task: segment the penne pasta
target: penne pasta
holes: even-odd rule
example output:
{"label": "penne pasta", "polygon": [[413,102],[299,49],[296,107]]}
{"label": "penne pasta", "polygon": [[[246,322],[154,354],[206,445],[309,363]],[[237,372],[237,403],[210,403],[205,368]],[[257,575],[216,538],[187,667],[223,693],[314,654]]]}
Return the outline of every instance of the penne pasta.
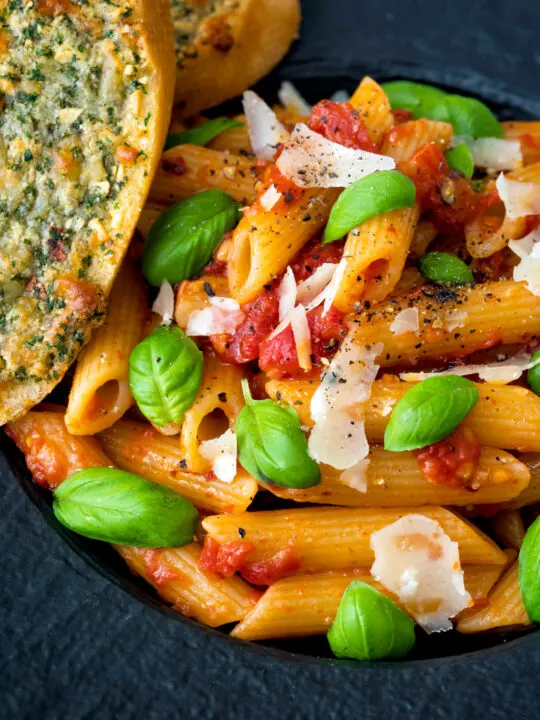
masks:
{"label": "penne pasta", "polygon": [[110,426],[124,414],[132,404],[133,400],[129,385],[129,354],[141,339],[143,323],[147,314],[147,288],[139,270],[129,261],[124,261],[112,290],[106,322],[94,334],[90,342],[79,356],[77,363],[65,417],[66,428],[72,435],[92,435]]}
{"label": "penne pasta", "polygon": [[433,223],[428,220],[423,219],[417,223],[410,247],[409,252],[409,256],[412,258],[419,258],[427,252],[429,246],[437,236],[438,232]]}
{"label": "penne pasta", "polygon": [[239,472],[233,483],[226,483],[214,478],[190,472],[184,469],[187,465],[184,452],[180,447],[177,438],[164,436],[147,425],[122,419],[112,427],[99,434],[99,439],[106,452],[117,466],[128,471],[137,473],[149,479],[172,488],[193,502],[197,507],[217,512],[241,512],[247,508],[255,496],[257,489],[257,482],[245,472]]}
{"label": "penne pasta", "polygon": [[[373,578],[367,568],[349,572],[330,572],[311,575],[299,575],[285,578],[280,580],[267,589],[255,606],[233,630],[230,634],[235,637],[253,641],[271,638],[300,637],[308,635],[321,635],[326,633],[334,620],[342,595],[349,584],[355,580],[367,583],[395,601],[399,605],[397,598]],[[501,574],[502,566],[479,566],[464,566],[465,584],[477,607],[485,601],[487,593]]]}
{"label": "penne pasta", "polygon": [[[383,342],[384,352],[378,359],[378,363],[384,367],[400,364],[409,366],[414,365],[422,358],[430,358],[435,361],[441,357],[456,358],[500,344],[523,343],[540,333],[540,298],[530,293],[524,284],[512,281],[500,281],[453,289],[432,287],[419,289],[415,292],[369,311],[357,314],[353,321],[356,325],[355,340],[362,345]],[[391,326],[397,313],[405,307],[418,308],[419,318],[419,330],[398,335],[392,333]]]}
{"label": "penne pasta", "polygon": [[536,452],[532,453],[525,453],[520,455],[519,459],[526,464],[530,472],[530,480],[528,485],[523,492],[514,499],[506,503],[504,503],[502,507],[507,510],[518,510],[526,506],[535,504],[540,502],[540,455]]}
{"label": "penne pasta", "polygon": [[390,156],[397,161],[405,161],[410,159],[416,150],[426,143],[433,143],[443,152],[447,149],[454,133],[453,128],[449,123],[423,119],[412,120],[396,126],[387,133],[382,146],[382,153]]}
{"label": "penne pasta", "polygon": [[357,507],[394,507],[432,505],[447,505],[462,506],[501,502],[517,496],[527,486],[530,474],[526,466],[509,453],[492,448],[482,448],[477,471],[467,487],[453,488],[430,482],[424,476],[413,453],[393,453],[372,445],[366,475],[367,489],[362,492],[346,485],[340,479],[341,472],[328,466],[321,465],[322,482],[318,485],[304,490],[290,489],[268,484],[262,485],[278,497],[299,502]]}
{"label": "penne pasta", "polygon": [[409,513],[421,514],[438,522],[446,534],[459,544],[461,564],[506,564],[506,555],[490,539],[469,523],[448,510],[440,507],[377,509],[362,509],[322,507],[209,516],[203,520],[203,527],[212,538],[222,544],[238,540],[238,527],[243,528],[245,541],[254,545],[249,561],[267,559],[283,549],[292,548],[299,563],[298,573],[312,573],[332,570],[338,571],[370,566],[374,557],[370,545],[371,534]]}
{"label": "penne pasta", "polygon": [[488,604],[477,612],[461,620],[457,625],[458,632],[465,633],[476,633],[498,628],[517,626],[523,627],[531,624],[523,604],[518,579],[518,561],[516,560],[509,568],[494,587],[488,597]]}
{"label": "penne pasta", "polygon": [[507,121],[501,123],[504,130],[505,138],[510,139],[517,139],[520,141],[524,164],[527,165],[540,161],[540,123],[537,121]]}
{"label": "penne pasta", "polygon": [[170,204],[203,190],[212,189],[221,189],[242,204],[251,203],[255,197],[255,185],[259,177],[259,169],[255,160],[199,146],[185,144],[169,150],[163,154],[160,166],[155,175],[150,191],[149,199],[153,203]]}
{"label": "penne pasta", "polygon": [[141,234],[146,238],[153,224],[166,209],[163,205],[157,203],[147,202],[143,208],[138,223],[137,227]]}
{"label": "penne pasta", "polygon": [[215,574],[205,573],[197,566],[202,547],[197,542],[177,549],[146,549],[116,545],[117,550],[129,566],[132,571],[141,576],[154,587],[160,596],[176,610],[183,615],[193,618],[211,627],[216,627],[240,620],[253,608],[259,593],[239,577],[223,578]]}
{"label": "penne pasta", "polygon": [[519,510],[500,510],[491,520],[491,525],[494,536],[503,547],[519,550],[524,539],[525,535],[525,527]]}
{"label": "penne pasta", "polygon": [[201,442],[217,437],[230,428],[232,429],[240,411],[244,405],[241,383],[243,375],[238,367],[224,363],[214,356],[209,355],[205,359],[204,371],[198,394],[191,408],[186,411],[181,431],[180,447],[190,471],[200,473],[212,471],[212,463],[200,455],[200,446]]}
{"label": "penne pasta", "polygon": [[[540,452],[540,398],[527,388],[511,385],[491,385],[487,383],[476,383],[479,393],[478,401],[463,423],[472,431],[480,445],[500,447],[509,450],[518,450]],[[370,397],[366,404],[366,433],[369,440],[381,443],[392,411],[398,401],[415,384],[402,382],[387,374],[373,383]],[[303,425],[310,427],[313,423],[310,410],[311,399],[319,384],[319,380],[272,380],[266,383],[266,390],[269,396],[278,401],[292,406],[298,414]],[[532,472],[531,488],[524,491],[525,504],[529,504],[529,497],[540,499],[540,464],[533,455],[524,459]]]}
{"label": "penne pasta", "polygon": [[359,115],[376,145],[380,145],[385,135],[391,128],[394,122],[390,104],[385,92],[378,83],[371,78],[365,76],[351,97],[350,102],[353,107],[357,110]]}

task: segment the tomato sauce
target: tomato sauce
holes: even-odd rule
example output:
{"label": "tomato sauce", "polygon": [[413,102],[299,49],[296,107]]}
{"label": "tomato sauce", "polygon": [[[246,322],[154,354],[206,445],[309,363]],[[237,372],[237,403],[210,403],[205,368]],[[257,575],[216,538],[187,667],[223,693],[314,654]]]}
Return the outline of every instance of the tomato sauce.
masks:
{"label": "tomato sauce", "polygon": [[418,200],[422,210],[440,233],[456,234],[466,224],[470,222],[481,212],[486,209],[492,200],[488,193],[478,193],[474,191],[470,182],[455,172],[451,171],[442,153],[433,142],[419,147],[410,160],[399,163],[399,168],[415,182]]}
{"label": "tomato sauce", "polygon": [[359,149],[371,152],[377,152],[377,147],[371,139],[367,129],[358,113],[350,103],[338,103],[327,100],[323,100],[314,106],[308,122],[310,129],[320,134],[327,139],[349,148]]}
{"label": "tomato sauce", "polygon": [[475,476],[480,455],[480,446],[471,430],[467,428],[459,428],[445,439],[421,449],[413,451],[423,474],[429,482],[453,488],[468,487]]}
{"label": "tomato sauce", "polygon": [[285,177],[273,162],[266,168],[263,178],[263,186],[260,191],[260,196],[273,184],[275,188],[282,196],[272,209],[274,211],[285,210],[303,197],[304,192],[302,188],[298,187],[293,181]]}
{"label": "tomato sauce", "polygon": [[270,558],[249,564],[246,564],[240,571],[244,579],[255,585],[271,585],[287,575],[295,572],[299,569],[301,562],[299,557],[291,546],[280,551]]}
{"label": "tomato sauce", "polygon": [[309,277],[322,265],[326,263],[331,263],[335,264],[339,263],[342,257],[344,246],[344,241],[338,241],[322,245],[320,239],[317,238],[310,241],[292,261],[290,266],[293,271],[297,283],[301,282]]}

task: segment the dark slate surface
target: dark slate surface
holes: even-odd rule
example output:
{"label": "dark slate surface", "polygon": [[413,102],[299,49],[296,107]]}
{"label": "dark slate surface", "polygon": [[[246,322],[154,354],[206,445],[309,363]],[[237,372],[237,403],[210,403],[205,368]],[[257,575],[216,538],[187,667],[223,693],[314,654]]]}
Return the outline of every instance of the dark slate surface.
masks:
{"label": "dark slate surface", "polygon": [[[314,664],[280,663],[231,646],[215,637],[203,636],[146,608],[91,570],[50,531],[0,458],[1,628],[0,718],[54,720],[198,718],[285,720],[289,718],[427,718],[431,720],[454,718],[536,718],[540,696],[537,679],[540,668],[540,637],[482,658],[424,669],[341,667]],[[333,75],[359,75],[366,70],[381,75],[407,75],[462,88],[540,115],[538,32],[540,28],[540,4],[528,1],[458,0],[444,5],[413,0],[305,0],[302,39],[289,58],[287,74],[306,78]]]}

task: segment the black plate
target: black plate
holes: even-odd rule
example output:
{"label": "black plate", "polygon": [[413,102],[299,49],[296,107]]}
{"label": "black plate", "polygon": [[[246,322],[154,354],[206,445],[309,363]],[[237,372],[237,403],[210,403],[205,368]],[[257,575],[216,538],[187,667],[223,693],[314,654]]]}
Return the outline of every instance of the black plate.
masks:
{"label": "black plate", "polygon": [[[81,557],[99,573],[148,607],[165,615],[173,621],[188,625],[196,632],[208,634],[222,641],[257,654],[289,662],[322,662],[335,665],[351,664],[332,658],[325,637],[269,641],[255,644],[229,637],[226,628],[214,630],[182,616],[167,606],[147,583],[132,574],[121,558],[108,544],[90,540],[69,531],[56,520],[51,507],[51,493],[34,484],[21,454],[10,440],[2,436],[0,451],[4,452],[10,466],[27,496],[38,508],[49,526]],[[256,88],[265,99],[272,101],[283,78],[292,81],[310,103],[330,96],[337,90],[353,91],[363,74],[370,73],[379,81],[406,78],[429,82],[437,82],[438,86],[450,92],[471,93],[469,89],[459,76],[446,75],[443,82],[435,80],[438,74],[405,65],[388,67],[383,64],[379,67],[358,69],[358,74],[332,75],[324,65],[318,68],[311,63],[308,69],[295,68],[284,73],[278,72],[261,82]],[[504,633],[488,633],[480,635],[460,635],[454,631],[431,635],[418,631],[416,647],[406,661],[400,661],[399,666],[419,669],[490,654],[527,642],[536,634],[534,629]],[[484,84],[481,93],[475,93],[476,97],[488,103],[500,119],[534,119],[529,110],[531,104]],[[238,101],[231,101],[215,111],[215,115],[238,111]],[[394,667],[397,663],[383,663]]]}

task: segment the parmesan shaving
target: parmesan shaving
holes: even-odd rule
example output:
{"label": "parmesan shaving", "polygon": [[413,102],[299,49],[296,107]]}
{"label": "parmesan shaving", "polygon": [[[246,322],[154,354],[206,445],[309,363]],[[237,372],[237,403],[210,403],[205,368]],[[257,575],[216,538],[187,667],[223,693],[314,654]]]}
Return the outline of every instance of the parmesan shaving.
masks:
{"label": "parmesan shaving", "polygon": [[364,494],[367,490],[368,485],[367,470],[370,463],[370,458],[365,458],[350,468],[342,472],[339,479],[341,483]]}
{"label": "parmesan shaving", "polygon": [[298,123],[295,127],[276,163],[281,173],[300,187],[318,187],[322,188],[337,187],[346,187],[359,179],[379,170],[387,170],[394,169],[396,165],[394,160],[387,156],[346,147],[325,138],[302,123]]}
{"label": "parmesan shaving", "polygon": [[194,311],[189,315],[186,331],[186,335],[191,336],[208,336],[223,333],[234,333],[236,329],[245,319],[245,314],[241,309],[237,301],[227,298],[214,296],[209,298],[210,306],[203,309]]}
{"label": "parmesan shaving", "polygon": [[514,267],[513,274],[514,280],[518,282],[525,282],[529,291],[536,296],[540,296],[540,229],[537,228],[526,236],[518,240],[510,240],[508,244],[509,248],[520,258],[520,262]]}
{"label": "parmesan shaving", "polygon": [[419,327],[419,314],[417,308],[407,308],[398,313],[390,326],[391,332],[395,335],[401,335],[408,332],[418,333]]}
{"label": "parmesan shaving", "polygon": [[340,261],[329,284],[326,289],[325,293],[323,309],[323,316],[326,315],[331,308],[343,277],[347,266],[347,259],[344,255]]}
{"label": "parmesan shaving", "polygon": [[162,325],[169,325],[172,321],[174,313],[174,292],[170,283],[165,280],[162,284],[158,294],[152,306],[152,312],[162,316]]}
{"label": "parmesan shaving", "polygon": [[409,514],[371,535],[370,543],[375,555],[371,573],[385,588],[396,595],[403,606],[428,633],[446,631],[452,629],[451,619],[464,609],[472,604],[471,595],[465,590],[463,573],[460,563],[458,544],[450,539],[436,521],[419,514]]}
{"label": "parmesan shaving", "polygon": [[372,384],[380,367],[375,364],[375,358],[384,350],[381,343],[370,346],[355,344],[350,333],[345,339],[326,372],[311,401],[311,413],[314,424],[309,440],[309,452],[315,460],[343,470],[353,467],[367,456],[369,447],[365,432],[365,403],[370,397]]}
{"label": "parmesan shaving", "polygon": [[295,307],[297,295],[297,289],[294,274],[290,266],[288,266],[280,284],[278,289],[279,301],[279,321],[281,322],[293,309]]}
{"label": "parmesan shaving", "polygon": [[315,299],[320,297],[319,302],[315,305],[310,306],[309,309],[312,309],[323,302],[324,298],[322,295],[323,291],[331,280],[338,265],[334,263],[324,263],[316,269],[314,273],[306,279],[298,284],[297,289],[297,297],[298,301],[306,305],[312,303]]}
{"label": "parmesan shaving", "polygon": [[455,136],[450,144],[453,148],[465,142],[471,152],[475,166],[498,171],[515,169],[523,166],[523,158],[521,148],[521,144],[519,140],[514,140],[491,137],[486,137],[474,139],[468,136]]}
{"label": "parmesan shaving", "polygon": [[274,185],[272,184],[259,199],[260,204],[265,211],[271,211],[277,203],[282,197],[282,193],[278,191]]}
{"label": "parmesan shaving", "polygon": [[280,102],[286,109],[295,113],[301,116],[309,116],[311,113],[312,107],[302,96],[294,85],[290,82],[284,81],[281,85],[278,91],[278,98]]}
{"label": "parmesan shaving", "polygon": [[507,217],[512,220],[529,215],[540,214],[540,184],[520,182],[508,179],[502,172],[497,179],[496,184],[497,189],[500,199],[504,203]]}
{"label": "parmesan shaving", "polygon": [[409,382],[414,382],[421,381],[429,377],[452,375],[463,376],[477,374],[481,380],[494,384],[507,384],[516,380],[521,376],[523,372],[535,366],[540,362],[540,358],[531,362],[531,354],[520,353],[513,357],[501,361],[488,364],[477,364],[457,366],[444,371],[431,373],[427,372],[409,373],[401,373],[399,377],[403,380]]}
{"label": "parmesan shaving", "polygon": [[220,480],[226,483],[231,483],[235,479],[237,468],[237,440],[236,436],[231,429],[229,429],[219,437],[200,442],[199,451],[202,457],[212,463],[212,469],[215,476]]}
{"label": "parmesan shaving", "polygon": [[310,371],[312,366],[311,359],[311,337],[309,325],[306,314],[306,311],[303,305],[299,305],[291,311],[289,315],[300,368],[306,371]]}
{"label": "parmesan shaving", "polygon": [[243,93],[243,106],[251,144],[253,151],[258,158],[266,160],[273,160],[278,144],[286,141],[289,135],[286,129],[279,121],[273,111],[262,98],[249,89]]}
{"label": "parmesan shaving", "polygon": [[350,101],[350,94],[345,90],[341,89],[336,91],[330,98],[330,102],[341,103],[345,103]]}

